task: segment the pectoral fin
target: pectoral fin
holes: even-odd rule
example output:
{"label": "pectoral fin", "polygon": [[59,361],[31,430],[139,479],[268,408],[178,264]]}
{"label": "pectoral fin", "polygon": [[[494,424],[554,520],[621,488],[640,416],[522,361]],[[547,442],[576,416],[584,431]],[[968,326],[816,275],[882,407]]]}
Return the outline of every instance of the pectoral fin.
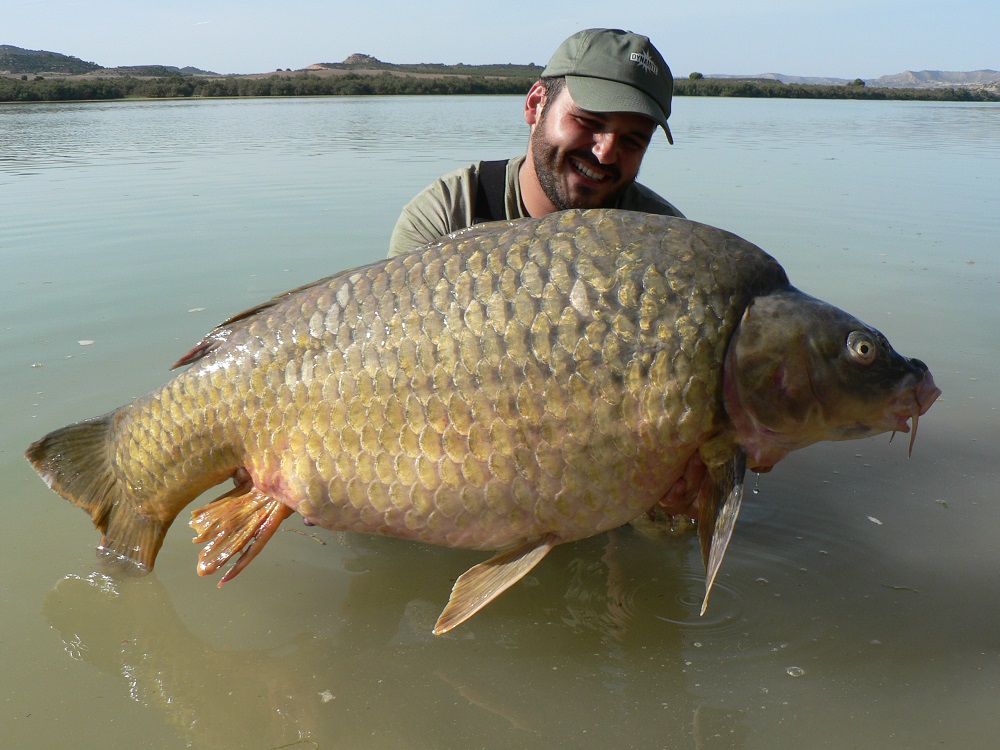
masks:
{"label": "pectoral fin", "polygon": [[706,587],[700,614],[704,615],[707,609],[709,596],[731,538],[743,499],[746,464],[746,455],[742,450],[738,450],[731,460],[717,467],[710,467],[710,476],[706,477],[699,499],[699,534],[703,559],[706,569]]}
{"label": "pectoral fin", "polygon": [[438,619],[433,630],[434,635],[443,634],[468,619],[528,573],[549,551],[556,543],[553,537],[547,537],[542,540],[526,543],[516,548],[499,554],[465,572],[455,582],[448,603]]}

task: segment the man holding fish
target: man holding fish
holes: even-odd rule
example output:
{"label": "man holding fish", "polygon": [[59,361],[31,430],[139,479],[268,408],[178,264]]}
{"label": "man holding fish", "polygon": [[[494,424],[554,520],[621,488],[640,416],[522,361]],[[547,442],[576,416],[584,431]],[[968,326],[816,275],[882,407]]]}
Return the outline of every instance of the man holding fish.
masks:
{"label": "man holding fish", "polygon": [[673,216],[684,216],[678,209],[648,188],[635,181],[644,155],[658,127],[662,128],[670,144],[673,140],[667,121],[670,114],[673,79],[666,62],[647,37],[620,30],[590,29],[573,34],[561,44],[525,98],[524,117],[531,129],[527,154],[504,161],[475,163],[449,173],[428,186],[404,207],[391,238],[389,256],[401,255],[455,231],[485,221],[544,216],[550,212],[574,208],[617,208]]}

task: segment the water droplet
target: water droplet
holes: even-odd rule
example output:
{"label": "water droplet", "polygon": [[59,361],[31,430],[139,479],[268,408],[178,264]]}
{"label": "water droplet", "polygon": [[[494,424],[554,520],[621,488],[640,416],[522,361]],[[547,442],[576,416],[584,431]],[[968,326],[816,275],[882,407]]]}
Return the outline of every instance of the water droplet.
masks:
{"label": "water droplet", "polygon": [[799,667],[795,666],[789,666],[785,670],[788,675],[792,677],[800,677],[805,674],[805,670]]}
{"label": "water droplet", "polygon": [[769,583],[768,579],[761,577],[757,577],[754,582],[759,585],[764,586],[764,585],[768,585]]}

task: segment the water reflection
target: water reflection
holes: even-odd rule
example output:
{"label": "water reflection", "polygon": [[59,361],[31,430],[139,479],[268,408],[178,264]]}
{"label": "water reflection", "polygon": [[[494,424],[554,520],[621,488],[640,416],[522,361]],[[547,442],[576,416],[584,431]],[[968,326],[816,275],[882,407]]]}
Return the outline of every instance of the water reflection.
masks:
{"label": "water reflection", "polygon": [[438,159],[456,148],[454,132],[463,132],[461,148],[469,152],[479,147],[494,150],[509,137],[527,140],[516,97],[490,97],[491,112],[484,121],[481,112],[462,107],[456,97],[423,97],[405,102],[405,117],[400,117],[400,100],[393,97],[332,97],[294,100],[172,100],[151,102],[55,103],[0,106],[0,173],[26,176],[46,170],[123,163],[138,159],[148,165],[172,165],[194,157],[263,153],[304,158],[347,152],[391,157],[394,152],[406,153],[408,159]]}
{"label": "water reflection", "polygon": [[[653,651],[645,627],[632,627],[649,600],[665,602],[668,610],[701,604],[690,592],[704,583],[671,576],[673,564],[686,565],[688,545],[651,540],[627,531],[598,538],[549,555],[568,576],[534,575],[520,598],[497,617],[438,639],[428,634],[438,612],[439,581],[453,573],[454,560],[445,555],[419,555],[426,565],[417,578],[407,557],[385,553],[385,540],[357,540],[347,566],[355,574],[341,607],[309,632],[287,637],[272,632],[269,647],[246,650],[237,644],[220,649],[199,636],[178,616],[170,593],[155,575],[119,582],[100,572],[62,578],[47,596],[42,609],[49,623],[61,636],[67,657],[116,676],[121,689],[132,700],[155,710],[183,739],[199,747],[279,747],[302,741],[323,746],[410,747],[543,747],[559,736],[592,746],[668,747],[675,741],[698,748],[729,747],[746,732],[737,713],[704,705],[683,687],[689,631],[683,626],[661,624]],[[628,743],[622,744],[620,711],[635,718]],[[396,583],[401,578],[417,587],[403,592]],[[598,666],[588,657],[597,651],[605,655]],[[664,572],[650,580],[653,563]],[[490,728],[502,731],[492,743]]]}

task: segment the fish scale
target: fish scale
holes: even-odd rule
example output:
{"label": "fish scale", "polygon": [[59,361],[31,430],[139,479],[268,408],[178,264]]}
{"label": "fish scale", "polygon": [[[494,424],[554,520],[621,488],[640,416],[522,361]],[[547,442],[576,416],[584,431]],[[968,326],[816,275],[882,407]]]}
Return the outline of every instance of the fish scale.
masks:
{"label": "fish scale", "polygon": [[[502,551],[459,578],[436,633],[455,626],[526,573],[553,546],[619,526],[664,502],[669,509],[703,516],[703,553],[714,547],[720,560],[739,505],[726,494],[742,483],[743,453],[775,460],[797,444],[775,448],[751,431],[740,435],[741,411],[728,405],[740,389],[727,385],[727,357],[754,307],[778,294],[798,295],[773,257],[734,235],[686,220],[611,210],[595,210],[471,228],[408,255],[353,269],[287,293],[222,323],[177,364],[191,365],[160,389],[106,416],[58,430],[34,444],[26,454],[52,488],[88,510],[103,533],[101,547],[109,557],[151,568],[167,528],[182,508],[208,488],[231,477],[237,487],[193,515],[198,541],[206,542],[198,572],[210,574],[241,553],[223,582],[243,569],[292,510],[321,527],[396,536],[456,547]],[[917,417],[937,395],[924,365],[889,352],[894,393],[913,391],[904,414]],[[726,518],[726,537],[709,544],[716,516]],[[838,438],[839,423],[819,437]]]}
{"label": "fish scale", "polygon": [[[646,261],[623,257],[618,248],[628,244],[615,235],[601,244],[597,226],[580,233],[578,216],[533,243],[510,241],[517,227],[484,241],[467,238],[434,247],[421,256],[369,267],[337,279],[336,285],[300,301],[275,305],[249,327],[245,338],[285,340],[296,354],[275,350],[274,360],[310,364],[314,374],[341,371],[334,389],[324,388],[324,401],[344,403],[347,420],[312,426],[304,418],[301,403],[309,403],[301,373],[287,373],[283,382],[258,383],[249,389],[246,411],[267,410],[272,415],[265,425],[272,439],[285,434],[290,452],[297,455],[311,430],[333,432],[340,439],[325,442],[326,451],[344,451],[350,461],[339,461],[334,476],[320,476],[323,493],[310,481],[320,465],[279,470],[289,475],[289,502],[310,520],[323,525],[393,533],[393,519],[387,519],[387,499],[430,494],[433,500],[420,506],[461,526],[462,533],[424,531],[425,541],[495,549],[555,531],[568,540],[622,523],[656,501],[665,490],[613,464],[632,460],[638,450],[628,436],[641,424],[682,422],[664,411],[667,378],[640,387],[655,359],[646,356],[636,363],[632,394],[623,391],[625,341],[601,317],[622,313],[612,292],[622,268],[630,269],[640,304],[638,320],[619,321],[618,331],[650,329],[666,278]],[[475,501],[465,487],[485,490],[490,481],[506,486],[492,496],[510,495],[515,476],[522,480],[535,508],[517,513],[521,528],[511,528],[506,514],[500,529],[490,506]],[[302,360],[301,350],[311,346],[296,333],[271,333],[305,318],[320,358]],[[252,476],[268,475],[277,463],[266,448],[244,460]],[[477,386],[488,390],[478,405],[476,454],[471,451],[469,402]],[[559,492],[568,490],[581,497],[580,508],[560,515]],[[384,416],[402,402],[407,404],[405,426],[385,424]],[[719,417],[709,415],[685,431],[710,430]],[[214,368],[220,355],[217,351],[189,373],[196,380],[198,366]],[[477,336],[478,311],[469,309],[474,300],[487,311]],[[226,343],[237,350],[242,346],[239,330]],[[564,443],[559,449],[539,437],[544,433]],[[400,534],[414,535],[413,516]],[[389,279],[406,280],[398,293]],[[605,350],[619,358],[605,365]],[[564,403],[575,406],[568,415],[559,408]],[[686,332],[693,339],[704,334],[692,328]],[[346,497],[352,510],[345,510],[339,498]],[[375,384],[380,375],[392,388]],[[237,419],[238,434],[248,428]],[[648,255],[648,246],[632,242]],[[286,400],[286,409],[270,398]]]}

